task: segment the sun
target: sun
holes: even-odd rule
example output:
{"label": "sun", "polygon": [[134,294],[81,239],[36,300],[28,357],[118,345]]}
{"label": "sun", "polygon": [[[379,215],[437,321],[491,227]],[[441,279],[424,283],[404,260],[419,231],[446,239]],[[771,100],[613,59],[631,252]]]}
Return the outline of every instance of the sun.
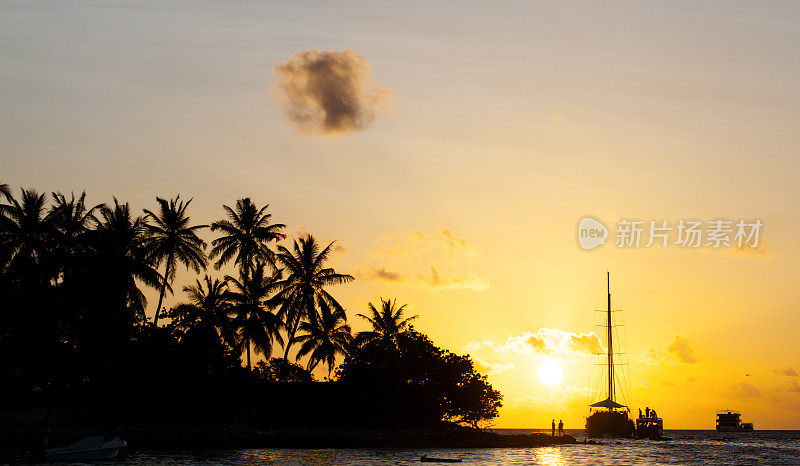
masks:
{"label": "sun", "polygon": [[545,361],[538,367],[538,377],[541,383],[545,385],[554,385],[561,381],[563,374],[562,368],[555,361]]}

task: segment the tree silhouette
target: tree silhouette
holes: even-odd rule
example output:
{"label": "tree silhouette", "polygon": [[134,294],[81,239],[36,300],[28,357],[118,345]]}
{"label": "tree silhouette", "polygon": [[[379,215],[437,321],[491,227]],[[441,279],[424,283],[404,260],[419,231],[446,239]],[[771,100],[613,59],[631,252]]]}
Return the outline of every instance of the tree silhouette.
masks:
{"label": "tree silhouette", "polygon": [[232,302],[231,313],[233,317],[233,326],[237,332],[237,342],[240,349],[246,351],[248,372],[252,370],[251,359],[251,348],[258,354],[270,355],[275,341],[283,346],[283,339],[280,334],[283,324],[276,314],[272,313],[269,308],[269,299],[277,289],[277,283],[279,275],[268,275],[266,264],[258,260],[250,273],[242,274],[238,279],[230,276],[225,276],[229,286],[228,299]]}
{"label": "tree silhouette", "polygon": [[88,244],[87,234],[92,225],[97,223],[96,211],[101,208],[102,203],[87,209],[85,200],[86,196],[85,190],[77,199],[73,192],[69,200],[61,193],[51,193],[54,204],[47,217],[53,226],[54,247],[59,250],[64,257],[70,257],[86,251]]}
{"label": "tree silhouette", "polygon": [[218,260],[214,263],[216,270],[234,258],[234,264],[239,266],[240,275],[244,278],[256,259],[273,265],[274,255],[267,245],[273,241],[278,241],[286,237],[280,230],[285,229],[285,224],[270,224],[271,214],[266,213],[269,203],[260,209],[248,198],[243,198],[236,201],[235,209],[223,204],[228,219],[219,220],[212,223],[211,232],[219,231],[223,235],[212,241],[212,249],[209,256]]}
{"label": "tree silhouette", "polygon": [[[447,421],[468,425],[477,428],[488,423],[497,416],[502,403],[502,395],[489,384],[486,378],[477,371],[474,363],[468,355],[462,356],[438,347],[426,336],[414,330],[412,326],[403,326],[404,330],[397,333],[393,341],[394,346],[383,345],[381,340],[373,340],[373,344],[366,344],[354,347],[337,370],[338,382],[357,392],[359,403],[354,408],[353,417],[386,424],[423,424]],[[396,323],[402,319],[391,319]]]}
{"label": "tree silhouette", "polygon": [[207,244],[197,236],[196,232],[207,225],[190,225],[190,217],[185,213],[192,199],[185,202],[180,200],[180,195],[169,201],[159,197],[157,201],[159,205],[159,210],[157,214],[145,208],[146,219],[153,223],[146,223],[145,227],[149,235],[146,244],[149,256],[154,262],[157,268],[163,260],[165,264],[164,280],[160,287],[159,298],[154,317],[153,325],[157,328],[159,315],[167,286],[174,280],[177,263],[182,264],[198,273],[206,267],[206,258],[204,250]]}
{"label": "tree silhouette", "polygon": [[227,283],[223,280],[213,279],[205,274],[202,282],[198,279],[191,285],[186,286],[182,289],[187,295],[187,300],[177,305],[171,312],[170,317],[174,326],[182,330],[200,327],[214,329],[222,342],[231,347],[236,346],[236,335],[230,318],[231,306]]}
{"label": "tree silhouette", "polygon": [[396,300],[386,299],[381,298],[381,309],[379,310],[370,302],[368,306],[371,315],[357,314],[360,317],[368,321],[372,328],[371,330],[359,332],[355,340],[358,345],[365,345],[375,343],[379,343],[385,348],[397,348],[397,336],[408,330],[410,322],[417,318],[417,315],[406,317],[404,315],[406,304],[397,307]]}
{"label": "tree silhouette", "polygon": [[11,191],[9,185],[4,183],[0,183],[0,196],[1,196],[7,200],[11,197]]}
{"label": "tree silhouette", "polygon": [[341,305],[324,288],[328,286],[347,283],[355,279],[351,275],[336,273],[333,268],[324,267],[335,242],[329,244],[321,251],[317,240],[309,233],[304,237],[294,241],[292,251],[283,246],[278,247],[277,260],[284,266],[287,273],[287,277],[277,283],[281,291],[274,297],[280,304],[279,315],[287,326],[288,337],[285,347],[284,359],[288,359],[290,347],[295,341],[295,335],[302,320],[316,325],[318,311],[323,305],[328,307],[332,313],[338,316],[345,316],[345,312]]}
{"label": "tree silhouette", "polygon": [[106,205],[100,206],[99,217],[91,234],[93,246],[107,270],[107,277],[110,281],[117,303],[113,307],[114,321],[119,323],[120,313],[132,312],[138,319],[144,319],[145,295],[138,289],[137,280],[157,290],[165,282],[163,278],[153,266],[148,256],[146,248],[147,231],[143,218],[132,216],[128,202],[121,205],[115,197],[113,207]]}
{"label": "tree silhouette", "polygon": [[297,354],[298,358],[310,355],[307,367],[310,372],[321,362],[328,366],[328,379],[330,377],[337,355],[346,355],[352,342],[351,328],[346,323],[346,315],[342,312],[330,308],[323,299],[320,303],[320,315],[312,321],[305,321],[300,324],[299,330],[307,333],[295,337],[295,342],[301,345]]}
{"label": "tree silhouette", "polygon": [[19,201],[9,194],[5,195],[10,204],[0,206],[0,244],[5,251],[2,265],[15,272],[29,284],[37,279],[33,276],[35,266],[40,263],[49,250],[49,244],[53,230],[51,221],[46,217],[46,196],[31,189],[22,189]]}

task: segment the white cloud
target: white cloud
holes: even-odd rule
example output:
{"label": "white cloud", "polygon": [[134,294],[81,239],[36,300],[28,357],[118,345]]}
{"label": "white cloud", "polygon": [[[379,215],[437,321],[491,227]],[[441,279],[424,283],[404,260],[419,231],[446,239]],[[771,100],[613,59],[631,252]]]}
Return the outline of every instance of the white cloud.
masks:
{"label": "white cloud", "polygon": [[602,352],[603,347],[598,336],[594,333],[576,333],[564,331],[557,329],[540,328],[536,333],[524,332],[519,336],[512,336],[508,338],[505,344],[496,347],[495,351],[503,353],[532,354],[536,353],[549,354],[582,353],[586,354]]}
{"label": "white cloud", "polygon": [[470,355],[474,361],[477,367],[478,371],[482,374],[486,375],[493,374],[499,374],[499,373],[514,369],[514,365],[510,362],[503,362],[495,363],[487,361],[475,355]]}

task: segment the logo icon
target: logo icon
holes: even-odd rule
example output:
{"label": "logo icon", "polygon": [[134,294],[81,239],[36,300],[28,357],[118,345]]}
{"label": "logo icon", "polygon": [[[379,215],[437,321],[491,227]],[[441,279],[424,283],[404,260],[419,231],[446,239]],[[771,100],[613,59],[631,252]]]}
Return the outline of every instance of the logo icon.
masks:
{"label": "logo icon", "polygon": [[604,245],[608,236],[608,231],[604,224],[597,220],[591,217],[583,217],[578,224],[578,242],[581,248],[585,250],[590,250],[599,246]]}

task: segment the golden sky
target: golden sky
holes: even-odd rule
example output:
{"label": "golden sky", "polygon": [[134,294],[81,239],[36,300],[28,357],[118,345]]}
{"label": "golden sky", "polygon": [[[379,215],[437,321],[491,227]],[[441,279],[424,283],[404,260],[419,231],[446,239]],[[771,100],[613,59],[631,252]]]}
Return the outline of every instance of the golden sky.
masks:
{"label": "golden sky", "polygon": [[[222,215],[220,205],[246,195],[270,206],[276,220],[342,244],[335,258],[337,267],[358,277],[356,283],[336,289],[357,330],[363,327],[354,316],[379,296],[396,297],[420,317],[416,326],[448,349],[473,354],[506,398],[498,427],[542,427],[562,417],[567,428],[581,428],[587,411],[589,360],[574,338],[593,331],[593,310],[605,306],[605,270],[611,270],[615,306],[624,309],[631,378],[630,406],[655,406],[668,428],[713,428],[715,410],[736,407],[759,428],[799,428],[800,386],[798,350],[800,191],[800,6],[793,2],[517,2],[355,3],[165,2],[148,6],[76,1],[67,6],[25,1],[0,5],[0,149],[2,182],[48,190],[86,190],[94,202],[108,201],[113,194],[138,208],[153,207],[155,195],[194,197],[192,218],[207,223]],[[576,223],[589,214],[613,227],[619,219],[762,219],[762,253],[666,248],[619,249],[610,244],[589,252],[577,247]],[[378,87],[352,91],[378,110],[326,123],[286,109],[309,97],[275,81],[305,79],[297,52],[353,50],[352,72]],[[561,383],[545,387],[536,376],[541,361],[556,358],[565,373]]]}

